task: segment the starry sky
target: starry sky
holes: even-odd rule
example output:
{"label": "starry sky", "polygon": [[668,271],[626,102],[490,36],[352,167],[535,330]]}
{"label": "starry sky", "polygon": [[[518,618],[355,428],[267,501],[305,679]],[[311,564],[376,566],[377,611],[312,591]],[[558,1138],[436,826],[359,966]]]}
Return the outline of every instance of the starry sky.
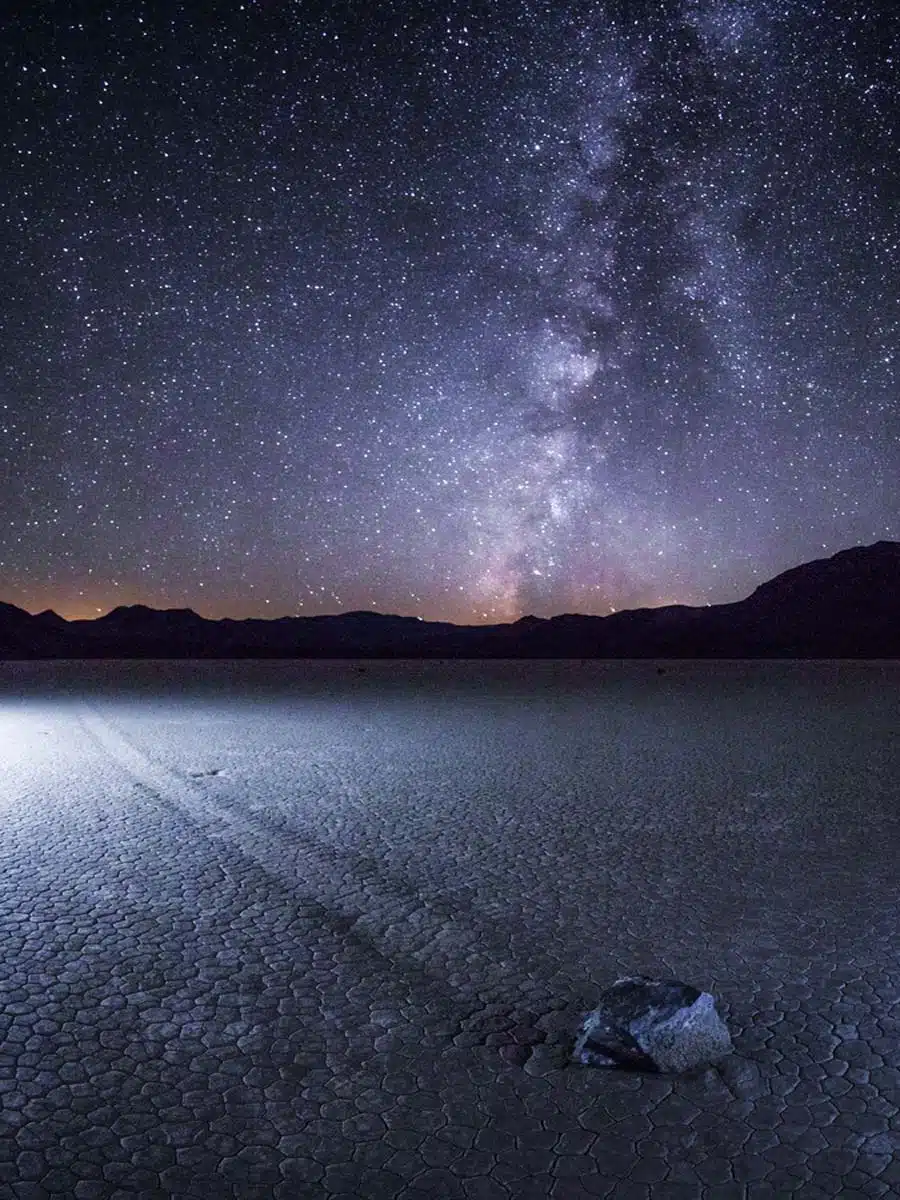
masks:
{"label": "starry sky", "polygon": [[0,598],[35,612],[49,606],[68,617],[94,616],[124,602],[193,607],[205,616],[281,616],[367,608],[462,622],[738,599],[778,571],[851,545],[900,536],[900,288],[900,9],[893,0],[631,0],[408,3],[393,0],[95,3],[46,1],[10,6],[0,28],[4,125],[0,171]]}

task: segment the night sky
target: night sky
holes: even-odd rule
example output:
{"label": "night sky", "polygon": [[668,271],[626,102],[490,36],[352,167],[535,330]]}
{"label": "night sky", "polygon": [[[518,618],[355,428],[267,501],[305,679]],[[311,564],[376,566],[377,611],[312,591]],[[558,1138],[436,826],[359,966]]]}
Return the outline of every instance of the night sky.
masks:
{"label": "night sky", "polygon": [[80,618],[126,603],[193,607],[205,616],[299,615],[367,608],[463,622],[738,599],[780,570],[855,544],[900,537],[900,286],[899,7],[894,0],[464,3],[57,3],[29,0],[0,27],[4,136],[0,166],[0,600]]}

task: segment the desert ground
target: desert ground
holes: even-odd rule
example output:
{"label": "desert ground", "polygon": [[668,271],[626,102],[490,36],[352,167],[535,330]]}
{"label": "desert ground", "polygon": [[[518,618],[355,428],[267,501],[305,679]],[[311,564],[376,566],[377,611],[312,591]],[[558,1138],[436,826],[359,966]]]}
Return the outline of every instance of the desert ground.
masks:
{"label": "desert ground", "polygon": [[[6,663],[0,670],[0,1196],[102,1198],[384,1198],[694,1200],[894,1196],[900,1187],[900,663],[414,663]],[[733,1034],[734,1052],[720,1067],[685,1077],[602,1071],[568,1061],[579,1019],[622,973],[674,976],[713,992]]]}

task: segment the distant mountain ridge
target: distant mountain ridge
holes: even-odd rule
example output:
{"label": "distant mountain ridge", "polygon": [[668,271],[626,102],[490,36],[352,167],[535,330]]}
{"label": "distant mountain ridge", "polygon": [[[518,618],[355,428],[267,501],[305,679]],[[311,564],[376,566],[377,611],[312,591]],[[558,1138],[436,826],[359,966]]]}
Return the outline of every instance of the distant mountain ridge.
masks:
{"label": "distant mountain ridge", "polygon": [[121,606],[96,619],[67,621],[50,610],[35,615],[0,601],[0,659],[71,658],[777,658],[900,658],[900,542],[881,541],[797,566],[760,585],[748,598],[737,602],[700,607],[677,605],[619,612],[605,617],[565,614],[550,618],[524,617],[511,624],[468,626],[365,611],[321,616],[208,620],[189,608],[158,610],[143,605]]}

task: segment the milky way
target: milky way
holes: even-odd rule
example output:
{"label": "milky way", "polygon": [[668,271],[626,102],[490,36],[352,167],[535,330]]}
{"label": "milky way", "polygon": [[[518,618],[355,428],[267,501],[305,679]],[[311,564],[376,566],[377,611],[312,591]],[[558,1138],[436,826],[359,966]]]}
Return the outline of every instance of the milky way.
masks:
{"label": "milky way", "polygon": [[32,5],[4,25],[2,207],[6,244],[0,268],[4,300],[0,410],[0,599],[83,617],[125,602],[191,606],[208,616],[307,614],[363,607],[466,622],[740,598],[778,570],[846,547],[900,534],[900,400],[897,389],[900,159],[898,140],[898,18],[895,4],[702,0],[569,4],[249,4],[189,5]]}

